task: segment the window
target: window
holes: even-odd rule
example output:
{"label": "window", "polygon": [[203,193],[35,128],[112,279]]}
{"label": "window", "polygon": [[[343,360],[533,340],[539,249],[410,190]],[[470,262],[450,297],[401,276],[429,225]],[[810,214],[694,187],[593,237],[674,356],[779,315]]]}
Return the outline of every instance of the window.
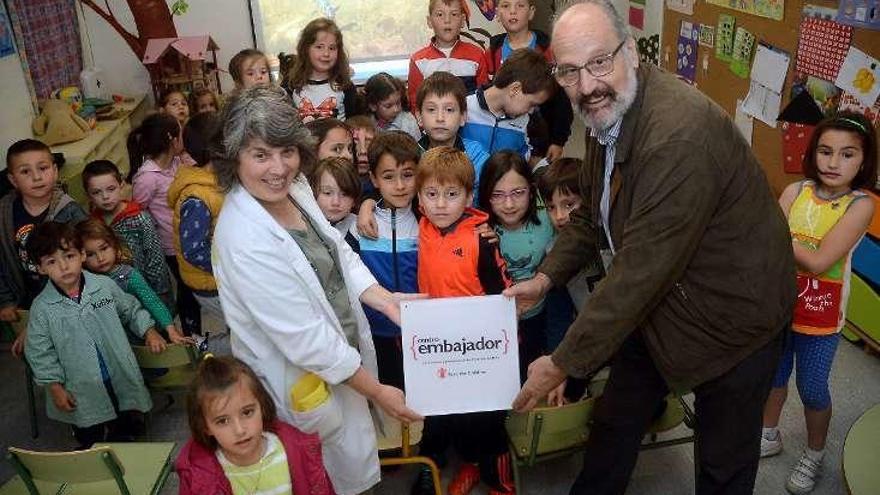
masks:
{"label": "window", "polygon": [[363,82],[372,74],[383,71],[405,79],[407,74],[409,56],[424,45],[430,37],[430,31],[426,23],[427,2],[403,0],[251,0],[258,47],[268,54],[276,55],[280,52],[295,53],[298,37],[303,27],[311,20],[318,17],[332,17],[343,32],[345,48],[355,73],[355,82]]}

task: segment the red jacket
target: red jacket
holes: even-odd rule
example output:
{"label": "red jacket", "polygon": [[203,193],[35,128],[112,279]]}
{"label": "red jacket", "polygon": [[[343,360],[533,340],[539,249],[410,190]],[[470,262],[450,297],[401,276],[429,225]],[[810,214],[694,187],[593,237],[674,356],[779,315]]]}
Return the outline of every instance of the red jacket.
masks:
{"label": "red jacket", "polygon": [[[284,448],[290,470],[293,491],[294,495],[334,495],[332,486],[323,464],[319,436],[309,435],[277,419],[268,430],[277,435]],[[232,488],[216,456],[215,452],[190,439],[181,450],[175,462],[175,469],[179,478],[179,495],[232,495]]]}

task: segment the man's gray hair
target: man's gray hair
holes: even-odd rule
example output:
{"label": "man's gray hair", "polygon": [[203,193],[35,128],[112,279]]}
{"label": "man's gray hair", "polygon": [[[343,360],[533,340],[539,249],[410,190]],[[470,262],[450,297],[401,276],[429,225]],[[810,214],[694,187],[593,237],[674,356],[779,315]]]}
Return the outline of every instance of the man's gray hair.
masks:
{"label": "man's gray hair", "polygon": [[554,25],[558,19],[570,8],[576,5],[585,4],[591,4],[600,7],[606,14],[611,21],[615,32],[621,42],[631,35],[628,25],[620,15],[613,4],[610,0],[563,0],[561,8],[554,18]]}
{"label": "man's gray hair", "polygon": [[259,139],[269,146],[286,148],[293,147],[297,148],[300,156],[300,172],[309,173],[316,162],[316,143],[310,132],[301,122],[299,116],[290,99],[281,87],[256,86],[233,94],[224,107],[221,119],[222,123],[222,131],[215,136],[212,145],[215,158],[213,162],[219,186],[227,191],[238,182],[239,153],[249,146],[252,140]]}

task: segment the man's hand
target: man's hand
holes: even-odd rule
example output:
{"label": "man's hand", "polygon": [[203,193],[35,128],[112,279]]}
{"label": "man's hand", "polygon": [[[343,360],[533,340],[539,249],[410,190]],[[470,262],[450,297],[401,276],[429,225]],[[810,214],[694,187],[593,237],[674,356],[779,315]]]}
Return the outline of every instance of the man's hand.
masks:
{"label": "man's hand", "polygon": [[517,314],[521,315],[540,301],[552,287],[552,283],[548,276],[538,271],[532,279],[521,281],[504,290],[502,294],[507,297],[516,298]]}
{"label": "man's hand", "polygon": [[512,406],[515,411],[520,412],[526,412],[534,408],[540,400],[545,397],[555,388],[566,380],[566,373],[555,365],[550,356],[542,356],[531,363],[528,368],[528,378],[514,401]]}
{"label": "man's hand", "polygon": [[566,388],[566,383],[565,379],[564,381],[551,391],[547,396],[547,402],[548,406],[555,406],[557,407],[562,406],[568,403],[568,401],[565,397],[564,393]]}
{"label": "man's hand", "polygon": [[145,341],[145,345],[149,348],[151,353],[158,354],[164,351],[167,345],[167,343],[163,337],[153,328],[151,328],[145,333],[144,337]]}
{"label": "man's hand", "polygon": [[16,337],[10,349],[11,352],[14,357],[19,358],[23,356],[26,339],[27,331],[25,330],[16,336]]}
{"label": "man's hand", "polygon": [[76,409],[76,401],[72,395],[59,383],[51,383],[49,390],[54,404],[60,411],[70,412]]}

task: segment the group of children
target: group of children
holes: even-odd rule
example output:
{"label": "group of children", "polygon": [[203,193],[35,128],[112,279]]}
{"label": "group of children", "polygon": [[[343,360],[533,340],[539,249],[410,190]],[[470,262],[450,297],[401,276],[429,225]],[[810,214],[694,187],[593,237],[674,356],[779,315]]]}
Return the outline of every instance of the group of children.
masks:
{"label": "group of children", "polygon": [[[370,77],[360,95],[351,81],[341,33],[331,19],[315,19],[302,30],[293,67],[281,82],[316,141],[317,166],[305,172],[325,219],[335,226],[384,288],[439,297],[499,294],[512,283],[531,278],[582,200],[578,175],[580,160],[560,156],[571,129],[571,108],[550,75],[548,37],[527,27],[535,10],[531,0],[501,0],[497,9],[506,33],[492,38],[489,53],[458,38],[466,9],[459,0],[430,0],[428,22],[435,32],[430,44],[412,55],[408,85],[383,72]],[[13,321],[30,308],[29,328],[12,346],[15,353],[24,352],[38,382],[47,387],[49,416],[72,425],[78,445],[134,438],[140,428],[138,415],[152,406],[130,346],[134,343],[160,353],[169,342],[191,344],[193,334],[201,334],[201,309],[223,318],[211,265],[212,231],[224,200],[211,164],[221,105],[215,94],[202,90],[188,95],[172,91],[128,138],[131,170],[127,178],[108,160],[88,163],[81,176],[92,208],[88,213],[56,186],[58,171],[49,148],[30,138],[13,144],[7,152],[7,174],[16,191],[0,199],[0,320]],[[272,489],[333,493],[321,463],[319,440],[277,420],[272,400],[249,367],[231,357],[204,360],[187,403],[192,437],[177,461],[182,493],[212,492],[233,493]],[[837,124],[819,128],[808,152],[816,171],[811,181],[786,190],[783,206],[813,209],[804,203],[830,204],[823,233],[793,231],[798,262],[812,273],[832,273],[845,286],[849,253],[864,231],[871,212],[856,190],[876,175],[876,138],[868,120],[846,115]],[[448,487],[451,495],[467,494],[482,479],[493,493],[512,493],[503,411],[426,418],[421,451],[443,466],[449,445],[465,460]],[[520,376],[532,360],[555,349],[604,270],[598,259],[563,288],[556,288],[519,318]],[[824,366],[816,371],[827,383],[815,406],[828,413],[827,380],[835,343],[811,344],[816,333],[837,336],[839,321],[803,326],[796,317],[793,352],[799,354],[798,374]],[[381,314],[366,308],[377,352],[380,382],[404,389],[400,328]],[[249,48],[231,59],[230,72],[238,90],[271,83],[267,57]],[[768,408],[762,453],[769,456],[782,449],[776,426],[784,394],[777,391]],[[796,470],[802,479],[818,469],[827,423],[825,412],[819,414],[824,425]],[[574,381],[552,393],[547,402],[558,404],[581,397],[584,384]],[[434,493],[430,470],[419,471],[413,494]],[[792,366],[784,362],[775,386],[783,387]]]}

